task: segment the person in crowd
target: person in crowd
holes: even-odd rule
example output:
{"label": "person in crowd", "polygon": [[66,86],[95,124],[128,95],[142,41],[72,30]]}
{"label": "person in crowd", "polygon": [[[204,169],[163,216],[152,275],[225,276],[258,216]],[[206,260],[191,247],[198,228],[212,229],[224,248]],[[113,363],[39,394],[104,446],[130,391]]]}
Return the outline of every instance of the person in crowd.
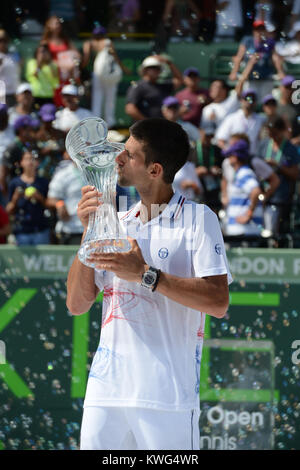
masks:
{"label": "person in crowd", "polygon": [[295,145],[300,145],[300,135],[299,112],[299,99],[296,100],[294,105],[293,99],[293,95],[297,90],[292,86],[296,79],[292,75],[287,75],[281,79],[279,90],[278,109],[278,114],[287,122],[289,129],[289,137],[291,138],[291,142]]}
{"label": "person in crowd", "polygon": [[241,107],[233,113],[227,115],[217,130],[215,136],[215,138],[220,148],[224,149],[228,144],[231,135],[238,133],[245,133],[248,135],[250,142],[250,153],[254,154],[256,149],[262,127],[265,120],[264,116],[255,112],[257,104],[257,96],[255,90],[249,89],[241,93]]}
{"label": "person in crowd", "polygon": [[118,85],[122,78],[123,73],[130,74],[129,69],[122,64],[111,40],[106,36],[107,30],[102,26],[98,25],[93,30],[92,35],[92,39],[84,42],[83,47],[83,52],[82,69],[88,64],[92,55],[94,55],[93,66],[92,83],[91,110],[93,115],[102,117],[106,121],[109,128],[113,127],[116,123],[115,110]]}
{"label": "person in crowd", "polygon": [[278,56],[277,61],[278,66],[280,73],[282,79],[286,73],[285,70],[285,64],[300,64],[300,21],[296,21],[293,26],[289,33],[289,40],[283,41],[282,39],[275,44],[275,50]]}
{"label": "person in crowd", "polygon": [[79,52],[74,43],[69,38],[64,29],[62,20],[54,14],[48,18],[45,24],[42,41],[47,43],[52,56],[52,60],[57,64],[59,72],[60,84],[55,93],[54,99],[56,106],[62,106],[61,90],[64,85],[69,83],[71,80],[78,84],[80,80],[80,65],[81,57]]}
{"label": "person in crowd", "polygon": [[221,149],[216,145],[212,143],[215,131],[213,123],[211,123],[204,128],[200,128],[201,139],[197,141],[196,152],[197,157],[196,168],[196,172],[203,188],[203,202],[215,212],[217,213],[221,207],[220,194],[220,187],[222,172],[221,167],[223,158],[221,154]]}
{"label": "person in crowd", "polygon": [[16,91],[16,105],[8,109],[9,119],[9,124],[13,126],[16,119],[22,116],[30,116],[35,119],[38,119],[38,115],[34,105],[34,99],[32,93],[32,88],[30,84],[26,82],[22,82],[18,87]]}
{"label": "person in crowd", "polygon": [[265,229],[269,231],[271,235],[277,236],[289,229],[289,220],[292,202],[295,189],[295,184],[299,175],[299,162],[300,162],[298,150],[287,138],[287,125],[285,120],[281,116],[269,118],[268,123],[269,138],[260,142],[257,149],[256,155],[261,158],[264,158],[267,163],[271,166],[277,174],[280,180],[280,184],[274,193],[269,197],[265,199],[264,219],[265,223]]}
{"label": "person in crowd", "polygon": [[239,140],[226,149],[223,153],[224,157],[229,159],[230,164],[233,168],[235,173],[234,180],[229,188],[228,203],[226,210],[227,216],[225,230],[227,236],[251,236],[258,237],[261,233],[263,225],[263,207],[259,200],[259,196],[262,192],[258,181],[253,171],[248,165],[249,153],[249,146],[245,140]]}
{"label": "person in crowd", "polygon": [[37,123],[31,116],[25,115],[16,119],[13,127],[15,134],[15,139],[6,149],[3,154],[2,161],[0,165],[0,182],[2,194],[6,198],[8,194],[8,183],[13,178],[20,175],[21,172],[20,161],[25,148],[30,148],[33,146],[35,138],[35,131]]}
{"label": "person in crowd", "polygon": [[[280,183],[280,179],[272,167],[266,163],[264,159],[250,154],[247,163],[250,166],[259,182],[262,192],[260,198],[264,202],[264,206],[277,189]],[[223,159],[222,166],[221,196],[222,207],[226,208],[228,204],[230,191],[230,186],[234,183],[235,174],[234,170],[230,163],[229,159],[225,158]],[[245,141],[248,146],[250,145],[249,137],[244,133],[232,135],[229,141],[229,147],[241,140]]]}
{"label": "person in crowd", "polygon": [[203,107],[209,102],[209,94],[207,89],[200,87],[200,74],[197,68],[193,67],[189,67],[183,71],[183,79],[185,87],[180,91],[176,93],[176,97],[180,103],[183,107],[183,111],[181,115],[183,121],[187,121],[191,123],[197,127],[199,127],[201,119],[202,111]]}
{"label": "person in crowd", "polygon": [[21,63],[20,58],[18,54],[9,52],[9,38],[7,33],[4,29],[0,29],[0,81],[4,84],[5,90],[3,90],[4,94],[5,102],[9,107],[13,106],[15,103],[15,94],[18,86],[20,82],[21,70]]}
{"label": "person in crowd", "polygon": [[6,104],[2,103],[0,103],[0,164],[1,166],[4,152],[9,145],[12,144],[15,138],[15,134],[13,128],[9,125],[8,114],[8,108]]}
{"label": "person in crowd", "polygon": [[39,115],[41,120],[41,125],[35,135],[36,146],[39,150],[40,160],[38,171],[38,175],[46,178],[50,180],[58,164],[62,159],[65,148],[65,141],[66,133],[53,127],[53,123],[56,118],[56,108],[54,104],[49,103],[43,105],[40,109]]}
{"label": "person in crowd", "polygon": [[218,42],[226,40],[230,40],[234,41],[239,29],[243,27],[242,8],[241,0],[231,0],[225,1],[221,0],[217,0],[216,11],[217,14],[216,19],[216,29],[214,39]]}
{"label": "person in crowd", "polygon": [[53,124],[54,128],[58,129],[66,133],[70,130],[71,127],[81,120],[88,117],[92,117],[93,115],[91,111],[87,109],[80,107],[79,104],[78,88],[75,86],[70,84],[64,86],[61,91],[62,100],[64,107],[63,109],[57,111],[55,120]]}
{"label": "person in crowd", "polygon": [[[182,194],[188,199],[193,200],[202,193],[203,189],[199,180],[197,177],[195,163],[189,159],[177,173],[174,178],[173,187],[174,190],[178,190]],[[200,137],[199,129],[188,121],[184,121],[180,119],[180,104],[178,99],[174,96],[170,96],[163,99],[162,110],[162,114],[165,119],[180,124],[187,134],[189,139],[191,149],[190,153],[191,155],[194,151],[196,144]]]}
{"label": "person in crowd", "polygon": [[219,127],[227,115],[238,110],[240,106],[240,102],[239,102],[244,85],[250,74],[254,64],[257,59],[254,54],[252,55],[235,86],[234,90],[230,94],[230,88],[226,81],[222,79],[215,80],[210,84],[209,94],[211,102],[203,108],[200,127],[205,128],[213,123],[216,129]]}
{"label": "person in crowd", "polygon": [[[268,119],[274,116],[275,116],[279,115],[278,110],[278,103],[276,98],[272,94],[268,94],[263,98],[262,103],[262,109],[263,115],[265,119],[264,123],[261,129],[260,136],[260,140],[268,137],[267,122]],[[287,127],[290,127],[289,123]]]}
{"label": "person in crowd", "polygon": [[238,75],[242,61],[248,61],[254,54],[257,58],[257,59],[252,68],[247,85],[250,88],[255,89],[259,100],[260,100],[267,94],[271,93],[274,85],[273,80],[273,76],[276,72],[280,73],[278,66],[278,61],[277,54],[274,49],[275,43],[274,39],[267,37],[267,33],[265,23],[261,19],[253,22],[253,35],[244,37],[239,46],[236,56],[233,57],[233,67],[229,77],[230,80],[235,81]]}
{"label": "person in crowd", "polygon": [[200,137],[199,128],[194,125],[188,121],[184,121],[181,117],[180,103],[177,97],[173,96],[168,96],[163,100],[162,105],[162,114],[164,118],[177,123],[180,124],[187,134],[188,135],[191,146],[195,147],[196,144]]}
{"label": "person in crowd", "polygon": [[[11,231],[11,227],[8,214],[2,204],[0,204],[0,244],[6,244],[8,235],[10,235]],[[0,198],[1,200],[1,195]]]}
{"label": "person in crowd", "polygon": [[26,149],[22,154],[20,164],[22,174],[12,179],[9,184],[9,191],[8,202],[6,209],[9,216],[13,217],[13,231],[18,246],[48,244],[50,243],[50,235],[49,222],[44,213],[47,204],[48,182],[46,179],[37,176],[38,160],[38,154],[34,151],[29,151]]}
{"label": "person in crowd", "polygon": [[48,207],[56,212],[57,220],[55,227],[55,234],[59,244],[68,245],[79,245],[81,241],[83,230],[77,215],[77,207],[78,203],[81,198],[81,189],[84,184],[82,177],[82,174],[75,164],[65,151],[63,160],[69,162],[64,167],[56,171],[51,180],[49,186],[47,201]]}
{"label": "person in crowd", "polygon": [[[160,55],[146,57],[141,65],[141,71],[142,79],[128,88],[125,108],[125,112],[135,121],[143,119],[147,117],[162,117],[161,108],[163,100],[174,93],[176,87],[182,86],[182,76],[180,72],[173,62]],[[165,83],[158,83],[159,77],[161,70],[161,64],[165,62],[169,67],[173,76],[173,81]]]}
{"label": "person in crowd", "polygon": [[27,62],[26,71],[26,79],[31,84],[32,92],[35,102],[39,107],[46,103],[53,102],[55,91],[59,84],[59,77],[58,68],[55,62],[53,62],[51,54],[47,42],[42,42],[37,48],[35,52],[34,57]]}

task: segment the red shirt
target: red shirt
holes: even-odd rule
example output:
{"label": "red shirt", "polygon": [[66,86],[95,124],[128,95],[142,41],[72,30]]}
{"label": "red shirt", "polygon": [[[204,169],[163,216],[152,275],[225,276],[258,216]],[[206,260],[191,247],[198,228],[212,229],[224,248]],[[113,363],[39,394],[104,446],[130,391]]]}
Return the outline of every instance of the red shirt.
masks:
{"label": "red shirt", "polygon": [[[189,110],[181,117],[184,121],[188,121],[195,125],[195,126],[199,127],[203,108],[207,103],[209,97],[209,93],[207,89],[200,88],[194,92],[187,88],[185,88],[176,94],[176,98],[179,100],[180,104],[187,105],[189,106]],[[201,95],[203,95],[203,100],[201,100]]]}
{"label": "red shirt", "polygon": [[[2,206],[0,204],[0,228],[2,228],[6,225],[9,224],[9,219],[8,215]],[[6,242],[6,237],[4,236],[0,236],[0,244],[5,244]]]}

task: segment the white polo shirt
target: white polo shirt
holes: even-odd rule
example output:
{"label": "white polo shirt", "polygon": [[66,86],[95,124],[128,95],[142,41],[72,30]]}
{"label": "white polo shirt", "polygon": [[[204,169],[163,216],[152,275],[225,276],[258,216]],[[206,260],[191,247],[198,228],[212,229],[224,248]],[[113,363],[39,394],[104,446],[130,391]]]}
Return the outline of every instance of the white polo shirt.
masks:
{"label": "white polo shirt", "polygon": [[70,130],[72,126],[76,124],[83,119],[93,116],[92,112],[87,109],[79,107],[76,111],[72,111],[68,108],[64,108],[56,112],[56,118],[53,123],[53,127],[62,131],[66,132]]}
{"label": "white polo shirt", "polygon": [[[101,336],[99,345],[90,370],[84,406],[113,406],[144,407],[165,410],[190,410],[199,408],[199,393],[200,369],[205,319],[205,313],[180,305],[157,292],[153,292],[136,283],[122,280],[110,272],[95,270],[95,282],[99,289],[104,291]],[[119,213],[121,224],[130,236],[136,239],[143,254],[146,263],[168,273],[185,278],[200,277],[227,274],[229,283],[231,278],[227,262],[221,230],[216,216],[207,206],[184,200],[183,196],[176,192],[174,196],[159,216],[144,224],[140,221],[139,212],[140,202],[126,213]]]}
{"label": "white polo shirt", "polygon": [[253,113],[247,117],[241,108],[235,112],[229,115],[225,118],[220,126],[217,130],[215,137],[216,141],[221,140],[228,142],[231,136],[232,135],[238,133],[246,133],[249,138],[250,144],[250,153],[255,154],[257,150],[257,146],[261,129],[265,121],[265,117],[257,113]]}
{"label": "white polo shirt", "polygon": [[200,127],[203,128],[207,127],[212,122],[218,127],[222,122],[228,114],[232,113],[238,109],[240,105],[238,97],[235,91],[232,91],[226,99],[221,102],[215,103],[213,102],[205,106],[202,111],[201,123]]}

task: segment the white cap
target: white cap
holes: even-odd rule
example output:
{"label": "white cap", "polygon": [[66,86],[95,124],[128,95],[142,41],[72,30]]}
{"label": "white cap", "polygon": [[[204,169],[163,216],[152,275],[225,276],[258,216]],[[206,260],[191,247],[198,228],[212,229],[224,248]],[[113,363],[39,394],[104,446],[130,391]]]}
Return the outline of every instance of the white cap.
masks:
{"label": "white cap", "polygon": [[270,33],[277,31],[276,30],[276,28],[274,24],[267,22],[265,23],[266,31]]}
{"label": "white cap", "polygon": [[143,69],[149,67],[161,67],[162,65],[160,61],[155,57],[154,56],[150,56],[146,58],[145,58],[141,65]]}
{"label": "white cap", "polygon": [[69,95],[78,96],[78,90],[76,86],[69,84],[67,85],[66,85],[62,88],[61,93],[63,95],[65,94]]}
{"label": "white cap", "polygon": [[296,22],[295,22],[292,29],[289,34],[289,38],[290,36],[291,38],[295,36],[298,31],[299,33],[300,29],[300,21]]}
{"label": "white cap", "polygon": [[16,92],[16,94],[21,94],[25,92],[26,91],[30,91],[32,94],[32,89],[30,84],[25,82],[21,84],[17,87]]}

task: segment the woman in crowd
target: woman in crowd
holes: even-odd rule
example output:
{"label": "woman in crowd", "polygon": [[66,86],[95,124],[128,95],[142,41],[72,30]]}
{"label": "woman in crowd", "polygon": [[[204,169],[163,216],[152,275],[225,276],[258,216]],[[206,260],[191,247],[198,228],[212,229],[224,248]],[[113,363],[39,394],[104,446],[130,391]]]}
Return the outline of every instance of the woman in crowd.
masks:
{"label": "woman in crowd", "polygon": [[42,39],[42,43],[47,42],[53,61],[56,62],[59,71],[60,87],[56,89],[55,98],[55,103],[58,107],[62,105],[60,94],[60,91],[64,84],[66,84],[73,80],[78,83],[80,79],[80,62],[81,58],[79,52],[64,31],[62,23],[57,16],[53,15],[46,21]]}
{"label": "woman in crowd", "polygon": [[59,76],[57,64],[53,60],[47,42],[41,42],[35,52],[34,58],[30,59],[27,64],[26,71],[26,78],[31,85],[32,89],[32,93],[36,104],[40,106],[44,104],[53,102],[55,91],[59,84]]}

